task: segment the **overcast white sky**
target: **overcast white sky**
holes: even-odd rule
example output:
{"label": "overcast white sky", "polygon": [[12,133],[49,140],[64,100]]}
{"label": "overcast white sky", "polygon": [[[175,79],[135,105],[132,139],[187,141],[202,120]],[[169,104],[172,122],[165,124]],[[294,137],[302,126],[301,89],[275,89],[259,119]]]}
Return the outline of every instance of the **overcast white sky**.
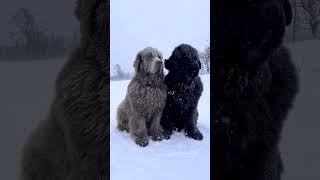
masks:
{"label": "overcast white sky", "polygon": [[111,22],[110,47],[111,53],[110,58],[111,72],[113,72],[113,68],[116,64],[120,64],[125,71],[133,72],[133,62],[138,51],[147,46],[151,46],[159,49],[163,53],[164,58],[168,58],[175,47],[181,43],[188,43],[201,51],[205,45],[209,43],[210,37],[210,0],[125,0],[111,0],[110,8],[111,8],[110,16]]}

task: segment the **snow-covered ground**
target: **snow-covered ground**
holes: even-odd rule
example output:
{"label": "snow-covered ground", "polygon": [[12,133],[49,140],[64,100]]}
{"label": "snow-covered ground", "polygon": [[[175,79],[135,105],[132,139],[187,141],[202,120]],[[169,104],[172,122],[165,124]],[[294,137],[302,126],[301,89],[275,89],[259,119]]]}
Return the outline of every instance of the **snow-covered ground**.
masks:
{"label": "snow-covered ground", "polygon": [[26,138],[37,124],[46,117],[53,97],[54,83],[57,75],[66,59],[53,59],[51,60],[45,60],[25,62],[0,62],[0,143],[0,180],[19,180],[21,151],[22,147],[25,142]]}
{"label": "snow-covered ground", "polygon": [[293,59],[299,72],[300,86],[300,91],[297,97],[293,109],[289,115],[287,122],[285,124],[281,144],[281,150],[285,168],[284,180],[300,180],[302,179],[307,180],[320,179],[319,167],[320,157],[320,145],[319,141],[320,137],[320,120],[319,115],[320,107],[319,109],[320,97],[320,40],[315,40],[313,41],[307,41],[296,43],[293,47],[291,43],[286,46],[290,48]]}
{"label": "snow-covered ground", "polygon": [[116,129],[116,109],[121,101],[124,99],[129,81],[111,81],[110,85],[111,89],[110,110],[110,166],[111,180],[164,180],[162,179],[171,180],[209,180],[210,174],[210,80],[209,75],[202,75],[201,78],[204,85],[204,91],[201,97],[198,108],[199,112],[198,126],[205,138],[201,141],[197,141],[186,137],[181,133],[175,132],[170,140],[164,140],[160,142],[155,142],[151,140],[149,145],[144,148],[139,147],[133,142],[128,133],[120,132]]}

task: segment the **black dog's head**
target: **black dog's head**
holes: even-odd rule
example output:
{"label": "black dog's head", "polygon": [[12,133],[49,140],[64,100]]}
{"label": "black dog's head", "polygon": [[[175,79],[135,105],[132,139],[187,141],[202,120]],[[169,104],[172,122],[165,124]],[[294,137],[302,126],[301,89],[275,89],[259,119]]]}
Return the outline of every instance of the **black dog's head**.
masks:
{"label": "black dog's head", "polygon": [[266,59],[266,56],[270,55],[270,52],[279,47],[282,43],[285,31],[285,27],[291,23],[292,17],[292,12],[289,0],[217,0],[216,4],[217,6],[214,19],[215,23],[214,32],[214,55],[219,58],[223,57],[230,60],[238,61],[246,65],[250,65],[260,59]]}
{"label": "black dog's head", "polygon": [[194,78],[198,76],[201,65],[199,57],[198,52],[196,49],[191,46],[187,44],[182,44],[175,48],[172,54],[169,58],[169,59],[165,60],[165,68],[169,70],[169,73],[172,73],[178,79],[183,82],[187,82],[188,83],[195,79]]}

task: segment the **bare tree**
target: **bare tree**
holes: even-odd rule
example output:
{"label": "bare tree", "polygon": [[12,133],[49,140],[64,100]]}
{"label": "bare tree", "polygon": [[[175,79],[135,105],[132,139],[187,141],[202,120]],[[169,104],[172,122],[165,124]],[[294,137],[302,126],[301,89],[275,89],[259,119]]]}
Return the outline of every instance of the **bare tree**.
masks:
{"label": "bare tree", "polygon": [[320,0],[301,0],[301,6],[305,12],[306,12],[307,16],[305,20],[305,23],[309,25],[311,31],[313,36],[318,39],[320,38]]}
{"label": "bare tree", "polygon": [[290,0],[293,10],[293,19],[292,26],[288,27],[289,31],[292,30],[292,36],[290,32],[290,36],[292,37],[288,37],[289,34],[287,34],[286,40],[292,40],[293,45],[295,41],[303,39],[319,39],[320,37],[320,0]]}
{"label": "bare tree", "polygon": [[122,80],[123,79],[125,78],[125,74],[123,70],[121,68],[119,64],[115,65],[115,73],[116,77],[117,77]]}
{"label": "bare tree", "polygon": [[24,47],[25,55],[30,56],[28,57],[39,56],[45,54],[46,40],[46,34],[44,28],[39,25],[36,21],[34,16],[29,9],[25,8],[21,8],[17,10],[17,11],[13,16],[11,21],[15,27],[15,29],[11,32],[10,33],[10,37],[11,39],[14,43],[16,47]]}
{"label": "bare tree", "polygon": [[123,70],[119,64],[117,64],[114,66],[114,70],[113,75],[110,76],[110,80],[128,80],[132,78],[133,76],[133,74],[132,73],[123,71]]}
{"label": "bare tree", "polygon": [[37,21],[35,17],[32,13],[28,8],[19,8],[12,17],[11,22],[13,29],[10,33],[10,38],[14,45],[14,47],[8,47],[15,53],[9,53],[8,57],[12,59],[21,59],[25,60],[36,59],[46,59],[66,56],[70,51],[74,49],[80,38],[78,34],[75,34],[73,38],[67,38],[61,34],[55,33],[49,33],[46,27]]}
{"label": "bare tree", "polygon": [[293,14],[294,12],[293,16],[294,14],[293,19],[293,29],[292,33],[293,31],[292,36],[293,34],[292,38],[292,42],[293,44],[295,43],[296,35],[297,22],[297,18],[298,12],[297,14],[298,7],[297,0],[292,0],[292,3],[291,1],[293,8]]}
{"label": "bare tree", "polygon": [[206,46],[204,50],[199,53],[199,57],[202,65],[201,69],[202,67],[202,73],[210,73],[210,46],[208,46],[210,45]]}

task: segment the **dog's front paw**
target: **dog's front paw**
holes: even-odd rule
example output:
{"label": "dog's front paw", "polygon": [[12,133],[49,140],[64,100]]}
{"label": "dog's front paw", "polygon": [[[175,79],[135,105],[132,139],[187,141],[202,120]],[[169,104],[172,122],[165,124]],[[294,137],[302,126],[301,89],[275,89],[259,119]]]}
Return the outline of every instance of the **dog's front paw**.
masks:
{"label": "dog's front paw", "polygon": [[198,130],[185,130],[184,133],[187,137],[192,138],[196,140],[202,140],[203,138],[203,137],[202,133]]}
{"label": "dog's front paw", "polygon": [[178,127],[173,127],[173,131],[174,130],[178,132],[181,132],[182,128]]}
{"label": "dog's front paw", "polygon": [[152,140],[157,141],[161,141],[165,138],[164,137],[163,133],[164,131],[162,127],[160,127],[156,128],[150,129],[150,135]]}
{"label": "dog's front paw", "polygon": [[142,147],[146,147],[147,146],[149,142],[148,137],[136,137],[135,139],[135,143],[140,146]]}
{"label": "dog's front paw", "polygon": [[118,130],[120,131],[124,131],[129,132],[128,128],[123,126],[123,125],[118,124],[117,127]]}
{"label": "dog's front paw", "polygon": [[163,134],[165,139],[168,139],[166,140],[170,139],[170,138],[172,134],[172,130],[164,130]]}
{"label": "dog's front paw", "polygon": [[154,141],[161,141],[166,137],[162,134],[158,134],[160,135],[155,135],[151,136],[151,139]]}

